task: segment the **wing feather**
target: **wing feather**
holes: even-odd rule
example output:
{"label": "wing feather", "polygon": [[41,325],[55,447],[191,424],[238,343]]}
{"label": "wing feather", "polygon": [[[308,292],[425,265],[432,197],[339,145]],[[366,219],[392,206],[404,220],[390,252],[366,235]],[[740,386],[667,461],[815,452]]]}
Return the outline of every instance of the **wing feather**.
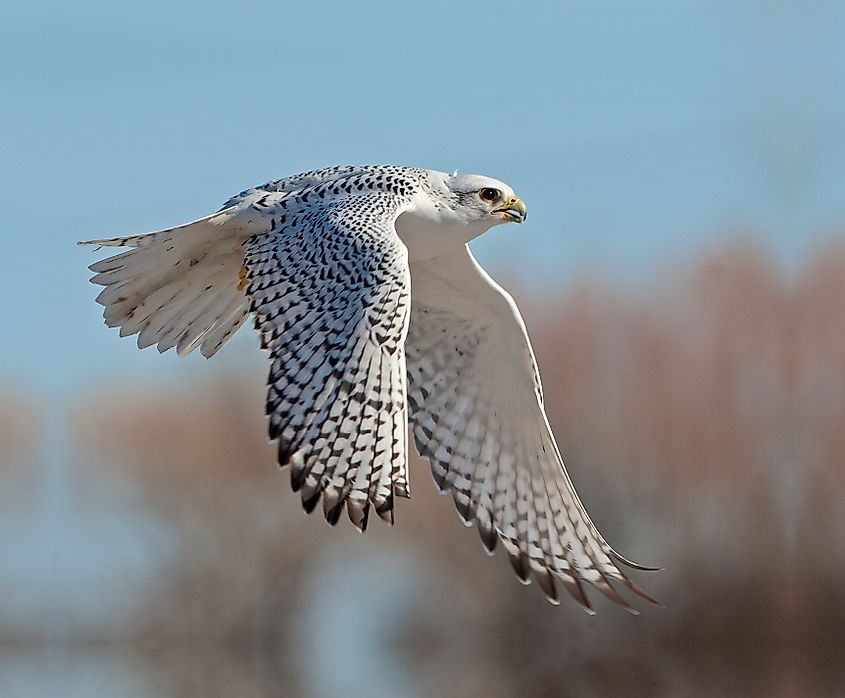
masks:
{"label": "wing feather", "polygon": [[406,373],[404,347],[410,310],[410,280],[406,249],[395,233],[394,222],[409,200],[388,191],[370,191],[351,197],[317,198],[321,203],[296,208],[289,199],[313,200],[313,191],[297,189],[282,200],[289,202],[283,214],[266,201],[264,215],[283,222],[268,234],[251,237],[245,245],[246,290],[264,346],[271,354],[267,402],[270,438],[278,440],[279,465],[291,467],[291,483],[310,512],[322,497],[324,516],[331,525],[337,522],[345,506],[352,524],[364,530],[371,504],[382,518],[392,522],[393,495],[406,493]]}
{"label": "wing feather", "polygon": [[583,587],[588,583],[608,598],[635,612],[611,584],[616,581],[648,599],[618,567],[617,562],[626,563],[607,543],[590,520],[568,476],[543,409],[542,386],[523,322],[511,298],[479,267],[467,248],[465,252],[410,264],[414,295],[407,343],[410,421],[417,450],[430,461],[435,480],[442,490],[450,490],[462,520],[475,522],[488,553],[501,541],[521,582],[536,581],[551,602],[558,603],[557,581],[589,612],[594,612]]}
{"label": "wing feather", "polygon": [[[81,244],[130,247],[131,249],[92,264],[90,268],[95,274],[90,281],[104,287],[96,299],[104,307],[104,320],[109,327],[119,327],[121,337],[138,334],[138,347],[143,348],[156,344],[161,353],[175,347],[182,356],[202,344],[205,357],[213,355],[242,323],[248,312],[248,301],[238,286],[238,274],[243,258],[242,242],[250,231],[241,215],[249,210],[248,204],[233,210],[222,211],[184,225],[143,235],[89,241]],[[215,336],[214,344],[198,340]]]}

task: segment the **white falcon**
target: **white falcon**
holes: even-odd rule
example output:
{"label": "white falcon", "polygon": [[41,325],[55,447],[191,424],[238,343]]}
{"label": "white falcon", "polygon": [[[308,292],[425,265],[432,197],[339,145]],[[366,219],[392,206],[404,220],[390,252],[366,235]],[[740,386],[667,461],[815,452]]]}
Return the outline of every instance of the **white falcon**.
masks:
{"label": "white falcon", "polygon": [[609,546],[591,521],[568,476],[544,411],[540,377],[524,323],[512,298],[478,264],[466,244],[498,223],[524,221],[527,209],[509,186],[492,178],[394,166],[337,166],[270,182],[232,197],[219,212],[187,224],[149,234],[80,243],[132,248],[91,265],[107,325],[120,328],[120,336],[138,334],[138,345],[185,355],[198,348],[206,358],[215,354],[251,314],[271,362],[266,406],[270,439],[277,441],[279,466],[290,466],[292,485],[309,513],[321,499],[325,518],[334,525],[345,508],[352,523],[363,532],[371,509],[392,524],[394,496],[408,497],[407,440],[409,426],[419,453],[429,460],[438,488],[451,491],[461,520],[476,525],[488,553],[501,541],[521,581],[536,580],[550,601],[558,603],[556,579],[591,613],[583,582],[632,610],[610,583],[616,581],[650,600],[620,571],[619,562],[638,569],[650,569],[626,560]]}

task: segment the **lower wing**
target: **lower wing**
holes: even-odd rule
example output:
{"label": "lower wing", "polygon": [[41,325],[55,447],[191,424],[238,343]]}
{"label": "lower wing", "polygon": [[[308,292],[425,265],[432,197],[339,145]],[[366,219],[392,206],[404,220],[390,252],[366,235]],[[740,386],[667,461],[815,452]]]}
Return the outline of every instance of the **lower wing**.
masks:
{"label": "lower wing", "polygon": [[410,422],[418,451],[430,461],[434,478],[442,491],[451,490],[457,510],[467,524],[475,522],[489,553],[501,540],[520,579],[526,584],[535,579],[551,602],[558,603],[557,580],[588,610],[593,611],[581,585],[586,582],[614,601],[633,611],[610,583],[618,582],[651,601],[618,567],[618,563],[649,570],[622,557],[610,547],[592,523],[569,478],[545,414],[538,371],[522,318],[512,298],[481,268],[467,248],[462,252],[411,264],[413,298],[409,333],[406,345]]}

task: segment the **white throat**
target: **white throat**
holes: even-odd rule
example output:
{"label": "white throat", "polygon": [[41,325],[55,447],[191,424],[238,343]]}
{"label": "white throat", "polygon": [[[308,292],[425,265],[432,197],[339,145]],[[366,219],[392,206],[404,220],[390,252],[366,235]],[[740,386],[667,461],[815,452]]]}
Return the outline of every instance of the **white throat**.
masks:
{"label": "white throat", "polygon": [[417,261],[434,257],[461,248],[470,241],[503,221],[495,216],[489,216],[489,220],[467,219],[446,206],[437,207],[429,196],[415,196],[413,206],[398,217],[395,224],[397,234],[409,250],[409,261]]}

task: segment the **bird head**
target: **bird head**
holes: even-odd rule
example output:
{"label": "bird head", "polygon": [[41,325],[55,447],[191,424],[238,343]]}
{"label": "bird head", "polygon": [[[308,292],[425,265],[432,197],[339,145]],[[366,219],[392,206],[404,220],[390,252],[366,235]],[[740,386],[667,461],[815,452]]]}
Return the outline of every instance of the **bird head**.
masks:
{"label": "bird head", "polygon": [[473,222],[484,222],[490,226],[505,222],[523,223],[526,218],[526,206],[507,184],[492,178],[480,175],[458,175],[457,173],[445,179],[445,184],[454,196],[453,210]]}

